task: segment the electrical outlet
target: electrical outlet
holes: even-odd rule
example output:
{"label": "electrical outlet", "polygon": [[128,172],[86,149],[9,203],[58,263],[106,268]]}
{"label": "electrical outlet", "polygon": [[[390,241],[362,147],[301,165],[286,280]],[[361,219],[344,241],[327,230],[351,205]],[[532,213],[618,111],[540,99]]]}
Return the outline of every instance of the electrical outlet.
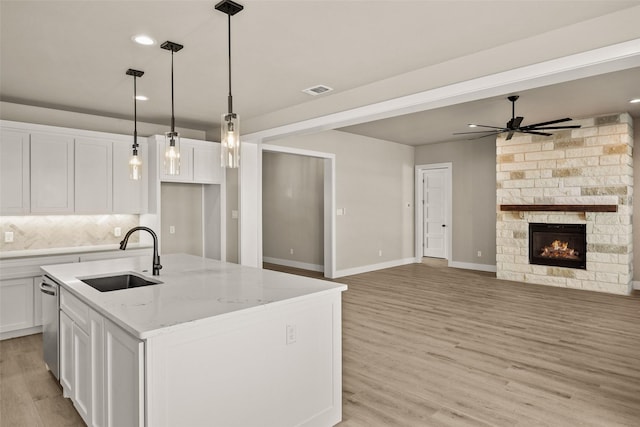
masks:
{"label": "electrical outlet", "polygon": [[6,231],[4,234],[4,242],[7,243],[12,243],[14,240],[14,233],[11,231]]}
{"label": "electrical outlet", "polygon": [[378,256],[381,257],[382,256],[382,252],[381,248],[378,252]]}
{"label": "electrical outlet", "polygon": [[295,343],[297,340],[297,328],[295,324],[291,325],[286,325],[286,344],[289,345]]}
{"label": "electrical outlet", "polygon": [[290,254],[293,255],[294,253],[294,249],[292,248],[290,248]]}
{"label": "electrical outlet", "polygon": [[481,257],[482,256],[482,252],[481,251],[477,251],[477,257]]}
{"label": "electrical outlet", "polygon": [[338,217],[339,216],[343,216],[344,214],[344,210],[342,208],[338,208],[336,213]]}
{"label": "electrical outlet", "polygon": [[231,211],[232,217],[232,219],[238,219],[238,210],[233,210]]}
{"label": "electrical outlet", "polygon": [[171,225],[170,227],[169,225],[169,233],[171,234],[175,234],[175,226]]}
{"label": "electrical outlet", "polygon": [[121,232],[121,227],[115,227],[114,230],[114,236],[116,237],[120,237],[122,233]]}

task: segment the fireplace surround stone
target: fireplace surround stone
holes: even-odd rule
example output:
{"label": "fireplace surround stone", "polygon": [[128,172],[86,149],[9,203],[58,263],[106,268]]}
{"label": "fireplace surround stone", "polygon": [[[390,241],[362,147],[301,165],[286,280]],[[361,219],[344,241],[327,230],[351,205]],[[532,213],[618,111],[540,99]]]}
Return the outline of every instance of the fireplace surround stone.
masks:
{"label": "fireplace surround stone", "polygon": [[[496,160],[497,210],[496,237],[496,269],[498,278],[526,283],[550,285],[628,295],[632,288],[633,267],[632,224],[633,174],[632,152],[633,148],[633,122],[629,114],[622,113],[575,121],[583,126],[577,129],[559,131],[550,137],[518,134],[508,141],[502,136],[497,139]],[[586,224],[587,264],[585,270],[530,264],[528,243],[529,223]],[[528,211],[501,211],[500,205],[617,205],[616,212]]]}

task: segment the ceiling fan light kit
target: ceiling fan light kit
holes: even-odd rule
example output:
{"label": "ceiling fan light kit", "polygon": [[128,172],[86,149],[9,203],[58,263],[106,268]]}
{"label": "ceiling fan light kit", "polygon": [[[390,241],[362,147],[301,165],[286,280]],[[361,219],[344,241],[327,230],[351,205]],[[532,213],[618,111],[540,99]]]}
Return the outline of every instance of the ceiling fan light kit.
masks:
{"label": "ceiling fan light kit", "polygon": [[571,117],[542,122],[524,126],[521,126],[524,117],[520,116],[515,117],[515,102],[519,99],[519,95],[512,95],[507,98],[512,104],[512,118],[507,122],[505,127],[501,127],[477,124],[469,124],[468,127],[483,127],[490,130],[454,133],[454,135],[471,134],[484,134],[470,139],[478,139],[507,132],[506,140],[510,140],[517,133],[530,134],[544,136],[552,136],[552,133],[546,132],[550,130],[573,129],[580,128],[581,125],[550,126],[561,123],[572,121]]}

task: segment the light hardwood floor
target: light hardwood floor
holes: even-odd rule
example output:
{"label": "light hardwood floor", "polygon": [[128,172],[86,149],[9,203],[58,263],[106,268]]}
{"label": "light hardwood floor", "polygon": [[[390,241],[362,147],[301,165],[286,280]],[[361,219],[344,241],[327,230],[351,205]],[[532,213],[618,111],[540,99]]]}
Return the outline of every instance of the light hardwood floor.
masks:
{"label": "light hardwood floor", "polygon": [[[501,281],[487,273],[446,268],[437,263],[415,264],[338,279],[350,286],[343,296],[343,421],[339,426],[640,426],[640,295],[627,297]],[[41,363],[41,334],[0,342],[0,426],[50,426],[83,425],[81,420]],[[317,273],[284,268],[289,272],[317,277]]]}

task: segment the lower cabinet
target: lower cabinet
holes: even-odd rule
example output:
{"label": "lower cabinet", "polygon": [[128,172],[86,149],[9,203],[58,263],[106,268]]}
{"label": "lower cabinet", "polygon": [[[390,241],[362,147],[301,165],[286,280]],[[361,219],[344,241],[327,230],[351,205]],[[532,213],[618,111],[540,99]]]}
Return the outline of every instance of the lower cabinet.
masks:
{"label": "lower cabinet", "polygon": [[60,336],[60,381],[63,387],[64,396],[71,399],[76,409],[87,425],[99,427],[106,426],[115,427],[140,426],[144,425],[144,343],[131,336],[119,327],[90,308],[65,290],[61,289]]}
{"label": "lower cabinet", "polygon": [[34,280],[31,276],[27,278],[13,279],[0,281],[0,333],[20,329],[34,327]]}

